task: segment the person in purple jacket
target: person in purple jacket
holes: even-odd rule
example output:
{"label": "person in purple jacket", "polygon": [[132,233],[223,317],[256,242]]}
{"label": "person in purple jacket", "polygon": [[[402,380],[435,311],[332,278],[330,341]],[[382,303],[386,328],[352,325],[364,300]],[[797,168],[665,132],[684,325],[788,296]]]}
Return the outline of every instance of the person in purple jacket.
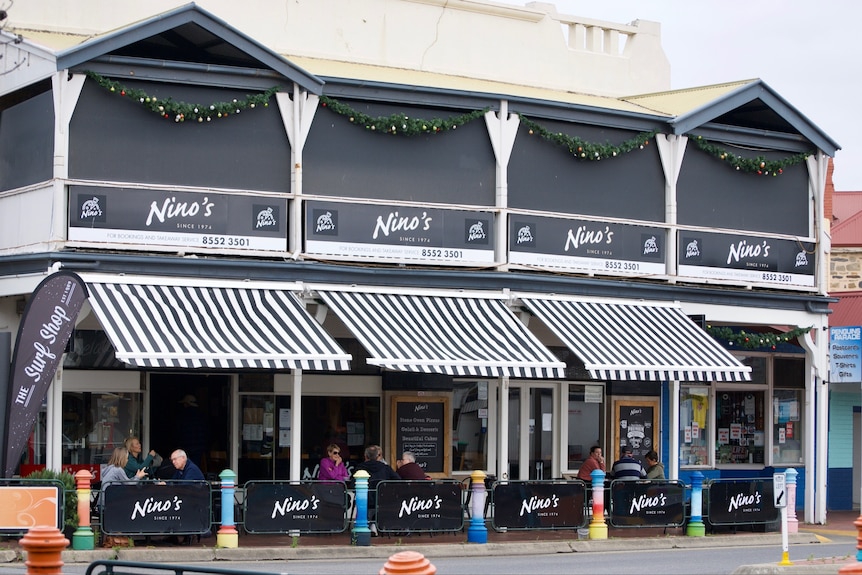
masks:
{"label": "person in purple jacket", "polygon": [[321,458],[318,479],[323,480],[346,481],[349,477],[349,473],[342,459],[340,447],[334,443],[329,445],[326,449],[328,457]]}

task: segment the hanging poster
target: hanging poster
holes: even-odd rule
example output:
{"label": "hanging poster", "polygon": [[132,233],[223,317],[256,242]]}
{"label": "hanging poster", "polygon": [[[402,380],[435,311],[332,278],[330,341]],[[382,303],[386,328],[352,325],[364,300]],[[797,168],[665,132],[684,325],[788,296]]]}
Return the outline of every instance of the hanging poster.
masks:
{"label": "hanging poster", "polygon": [[644,457],[647,452],[656,448],[656,439],[657,419],[659,411],[659,398],[649,399],[640,398],[631,400],[619,399],[614,401],[614,451],[612,455],[614,460],[619,457],[620,451],[623,447],[630,447],[635,458],[644,463]]}

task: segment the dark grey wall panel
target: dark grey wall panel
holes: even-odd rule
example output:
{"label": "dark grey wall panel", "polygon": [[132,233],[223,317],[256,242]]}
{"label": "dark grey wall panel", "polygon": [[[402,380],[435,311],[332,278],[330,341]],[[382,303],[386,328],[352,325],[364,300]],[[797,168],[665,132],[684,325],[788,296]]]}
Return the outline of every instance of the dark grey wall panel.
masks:
{"label": "dark grey wall panel", "polygon": [[51,179],[53,171],[54,119],[52,92],[43,93],[2,111],[0,115],[0,190],[7,190]]}
{"label": "dark grey wall panel", "polygon": [[[677,186],[678,202],[678,220],[679,224],[809,236],[808,172],[804,163],[785,169],[783,174],[776,176],[764,176],[738,171],[711,155],[688,146],[683,162]],[[770,160],[781,160],[789,155],[784,152],[759,153],[738,151],[741,156],[754,158],[761,154]]]}
{"label": "dark grey wall panel", "polygon": [[[322,107],[317,111],[304,152],[304,194],[380,199],[390,201],[411,201],[482,206],[493,206],[495,194],[495,160],[483,118],[477,119],[454,130],[439,133],[404,136],[371,133],[363,127],[350,122],[348,118]],[[344,100],[345,104],[372,117],[406,114],[409,118],[444,119],[460,115],[455,111],[403,106],[396,107],[370,106],[364,103]]]}
{"label": "dark grey wall panel", "polygon": [[[637,149],[625,155],[596,161],[577,160],[566,148],[531,134],[522,124],[519,129],[508,171],[509,207],[597,216],[601,216],[663,222],[665,201],[664,178],[654,139],[643,150]],[[562,133],[591,143],[619,145],[635,136],[636,132],[609,129],[530,118],[552,133]]]}
{"label": "dark grey wall panel", "polygon": [[[202,123],[179,123],[161,117],[128,98],[113,94],[87,79],[73,118],[70,133],[70,174],[72,178],[288,192],[290,188],[290,148],[274,96],[267,107],[259,106],[229,117]],[[153,96],[204,105],[246,98],[246,92],[156,83],[124,82],[127,87],[140,89]]]}

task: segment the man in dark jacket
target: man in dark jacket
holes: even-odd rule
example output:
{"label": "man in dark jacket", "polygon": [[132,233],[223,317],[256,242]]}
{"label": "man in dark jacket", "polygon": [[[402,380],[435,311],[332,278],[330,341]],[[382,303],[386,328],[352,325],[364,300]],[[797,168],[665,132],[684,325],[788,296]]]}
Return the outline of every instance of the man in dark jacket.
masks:
{"label": "man in dark jacket", "polygon": [[406,451],[402,453],[402,458],[396,462],[397,468],[396,474],[402,479],[407,480],[424,480],[428,478],[424,470],[420,465],[416,463],[415,456],[412,452]]}
{"label": "man in dark jacket", "polygon": [[364,453],[365,460],[357,466],[356,471],[363,470],[367,472],[370,476],[368,482],[369,487],[368,496],[368,518],[372,535],[377,535],[376,525],[371,523],[376,517],[376,507],[377,485],[384,480],[398,480],[402,479],[398,475],[386,462],[382,460],[382,450],[380,446],[372,445],[367,447]]}

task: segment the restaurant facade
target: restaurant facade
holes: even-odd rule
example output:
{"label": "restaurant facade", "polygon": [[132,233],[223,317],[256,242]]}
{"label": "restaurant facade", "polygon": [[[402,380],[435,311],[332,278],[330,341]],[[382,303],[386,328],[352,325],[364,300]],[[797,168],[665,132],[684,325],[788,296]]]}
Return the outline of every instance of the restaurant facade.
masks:
{"label": "restaurant facade", "polygon": [[[632,70],[658,70],[635,89],[610,80],[625,73],[611,64],[592,71],[611,78],[589,95],[561,87],[551,71],[542,85],[522,69],[523,83],[402,66],[379,66],[366,55],[336,60],[265,45],[266,27],[242,31],[224,22],[226,3],[174,7],[88,36],[69,34],[75,22],[28,22],[23,8],[18,31],[7,27],[0,102],[0,328],[13,348],[5,425],[12,423],[22,388],[15,379],[16,361],[32,361],[32,352],[15,342],[44,282],[60,274],[87,293],[68,342],[26,440],[13,455],[16,474],[37,466],[97,468],[131,434],[163,455],[180,446],[198,454],[205,473],[235,470],[239,480],[313,479],[328,444],[336,443],[354,467],[368,444],[381,444],[390,462],[409,449],[431,477],[465,479],[475,468],[511,481],[573,477],[595,444],[603,447],[609,462],[627,445],[640,457],[655,448],[672,478],[687,482],[695,470],[712,479],[763,477],[792,466],[799,472],[797,505],[807,522],[825,522],[827,406],[828,250],[822,211],[827,162],[839,146],[760,79],[670,92],[660,49],[653,64],[633,59]],[[440,17],[490,30],[502,21],[512,26],[566,25],[570,40],[605,38],[593,58],[602,61],[613,38],[628,37],[621,59],[643,46],[651,26],[600,24],[492,3],[447,6],[394,0],[362,8],[371,23],[387,16],[405,24]],[[345,1],[337,15],[306,14],[308,28],[358,25]]]}

